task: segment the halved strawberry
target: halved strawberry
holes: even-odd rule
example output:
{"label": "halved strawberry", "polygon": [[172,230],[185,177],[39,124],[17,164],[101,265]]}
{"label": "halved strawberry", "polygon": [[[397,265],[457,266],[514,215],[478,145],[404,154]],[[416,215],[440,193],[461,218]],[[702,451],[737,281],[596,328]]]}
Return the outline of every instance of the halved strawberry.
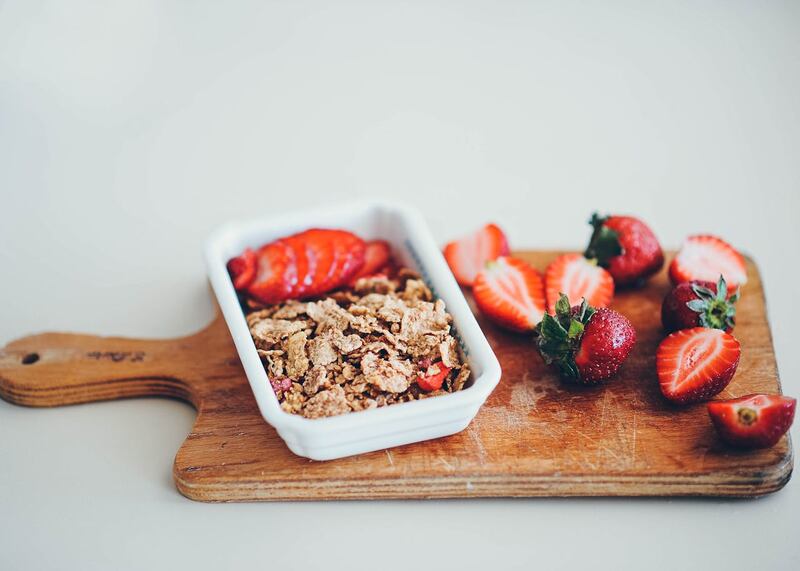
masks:
{"label": "halved strawberry", "polygon": [[487,263],[485,268],[476,275],[473,287],[473,296],[478,307],[489,319],[508,329],[519,332],[532,332],[541,320],[545,311],[545,297],[541,275],[525,261],[505,255]]}
{"label": "halved strawberry", "polygon": [[568,297],[570,306],[579,305],[584,298],[590,306],[597,308],[610,306],[614,293],[614,280],[609,272],[580,254],[566,254],[560,256],[548,265],[545,274],[545,287],[548,311],[553,315],[555,306],[562,292]]}
{"label": "halved strawberry", "polygon": [[685,404],[706,400],[717,394],[726,387],[734,375],[738,366],[740,355],[740,344],[736,338],[722,330],[698,327],[675,332],[664,339],[658,347],[656,355],[656,365],[661,391],[668,400],[680,404]]}
{"label": "halved strawberry", "polygon": [[378,273],[384,268],[391,263],[391,248],[388,242],[384,240],[374,240],[366,243],[366,246],[363,266],[353,277],[349,283],[353,283],[360,278]]}
{"label": "halved strawberry", "polygon": [[748,448],[765,448],[775,445],[787,431],[793,422],[796,405],[796,399],[779,395],[751,394],[740,398],[710,402],[707,406],[708,413],[722,440],[731,445]]}
{"label": "halved strawberry", "polygon": [[439,390],[451,369],[446,366],[441,362],[436,362],[429,366],[424,375],[420,375],[417,379],[417,383],[420,388],[425,391],[430,391]]}
{"label": "halved strawberry", "polygon": [[260,301],[267,304],[273,304],[281,302],[289,298],[293,288],[295,267],[291,260],[290,250],[286,245],[279,242],[273,242],[259,249],[257,257],[257,266],[255,278],[247,289],[249,294]]}
{"label": "halved strawberry", "polygon": [[487,262],[492,261],[501,256],[509,254],[508,242],[502,230],[496,224],[487,224],[475,233],[471,235],[447,244],[443,252],[449,266],[459,284],[463,286],[472,286],[478,272],[482,270]]}
{"label": "halved strawberry", "polygon": [[720,238],[710,235],[694,235],[687,238],[676,256],[671,263],[669,269],[669,275],[673,284],[691,281],[708,281],[716,283],[720,275],[724,276],[729,288],[733,290],[747,282],[746,265],[743,256],[729,244]]}
{"label": "halved strawberry", "polygon": [[233,282],[234,287],[237,291],[246,289],[255,278],[256,272],[257,261],[255,252],[248,247],[241,255],[231,259],[227,264],[227,268]]}

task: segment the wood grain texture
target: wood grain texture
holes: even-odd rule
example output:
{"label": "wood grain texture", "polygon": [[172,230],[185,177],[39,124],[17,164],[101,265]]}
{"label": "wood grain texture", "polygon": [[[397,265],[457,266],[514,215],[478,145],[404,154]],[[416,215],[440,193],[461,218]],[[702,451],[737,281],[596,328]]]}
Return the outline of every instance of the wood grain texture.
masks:
{"label": "wood grain texture", "polygon": [[[643,289],[618,292],[613,305],[633,322],[639,341],[619,377],[602,386],[586,388],[563,384],[541,361],[528,337],[506,333],[484,321],[480,321],[502,365],[502,382],[467,429],[450,437],[328,462],[317,462],[294,456],[260,416],[224,321],[219,316],[205,330],[184,338],[153,341],[48,333],[13,341],[0,352],[0,396],[13,403],[31,406],[52,406],[128,397],[160,395],[187,400],[199,411],[195,425],[176,455],[173,474],[179,491],[193,500],[213,501],[482,497],[489,496],[604,496],[681,495],[751,497],[773,492],[784,486],[791,474],[794,458],[788,436],[771,449],[747,452],[729,449],[717,441],[703,404],[677,408],[663,401],[656,382],[654,352],[661,338],[660,303],[669,286],[663,271]],[[721,398],[756,392],[781,392],[760,275],[752,261],[747,261],[750,281],[743,290],[736,333],[744,348],[738,372]],[[542,270],[558,252],[525,252],[518,254]]]}

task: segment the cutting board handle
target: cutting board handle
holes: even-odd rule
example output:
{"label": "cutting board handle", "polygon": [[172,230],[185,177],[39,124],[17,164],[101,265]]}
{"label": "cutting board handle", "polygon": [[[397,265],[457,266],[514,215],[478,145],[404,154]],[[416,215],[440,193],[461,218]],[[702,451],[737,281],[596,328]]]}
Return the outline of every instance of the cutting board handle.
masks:
{"label": "cutting board handle", "polygon": [[26,337],[13,341],[0,350],[0,397],[15,404],[42,407],[142,396],[165,396],[178,398],[196,405],[198,396],[192,381],[194,375],[186,363],[187,347],[197,335],[181,339],[147,340],[60,333],[46,333]]}

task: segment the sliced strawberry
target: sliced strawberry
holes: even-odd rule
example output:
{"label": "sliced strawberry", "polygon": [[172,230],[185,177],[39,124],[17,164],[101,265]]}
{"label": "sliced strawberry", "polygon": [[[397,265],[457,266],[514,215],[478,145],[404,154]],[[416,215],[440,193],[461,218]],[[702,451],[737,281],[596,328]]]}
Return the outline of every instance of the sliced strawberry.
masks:
{"label": "sliced strawberry", "polygon": [[363,266],[349,282],[353,283],[359,278],[372,275],[382,271],[387,266],[391,264],[391,248],[388,242],[381,240],[374,240],[366,243],[366,246]]}
{"label": "sliced strawberry", "polygon": [[[292,288],[289,297],[294,299],[298,299],[302,298],[310,285],[311,277],[309,277],[309,257],[306,248],[306,243],[302,233],[278,239],[275,243],[280,244],[289,250],[289,256],[290,262],[296,269],[296,279],[292,284]],[[310,274],[313,276],[313,267]]]}
{"label": "sliced strawberry", "polygon": [[614,280],[609,272],[580,254],[566,254],[560,256],[548,265],[545,274],[545,287],[548,311],[552,314],[561,293],[567,294],[571,306],[580,305],[584,297],[590,306],[597,308],[610,306],[614,293]]}
{"label": "sliced strawberry", "polygon": [[274,242],[263,247],[258,251],[256,276],[247,289],[248,293],[260,301],[267,304],[275,304],[286,300],[291,296],[292,286],[295,280],[295,267],[291,260],[292,253],[287,246],[279,242]]}
{"label": "sliced strawberry", "polygon": [[336,231],[337,235],[333,238],[338,249],[337,256],[338,263],[332,284],[330,285],[331,289],[337,288],[349,282],[361,269],[365,263],[366,243],[359,237],[351,233],[343,231]]}
{"label": "sliced strawberry", "polygon": [[417,379],[417,383],[420,388],[425,391],[432,391],[439,390],[451,369],[447,367],[441,362],[437,362],[429,366],[424,375],[420,375]]}
{"label": "sliced strawberry", "polygon": [[450,268],[459,284],[466,286],[472,286],[476,276],[484,267],[486,263],[509,254],[508,242],[502,230],[496,224],[488,224],[472,235],[449,243],[444,247],[444,255]]}
{"label": "sliced strawberry", "polygon": [[708,403],[707,408],[713,423],[723,441],[735,446],[750,448],[763,448],[774,446],[787,431],[793,422],[796,406],[796,399],[779,395],[753,394],[738,398]]}
{"label": "sliced strawberry", "polygon": [[716,283],[720,275],[724,276],[730,290],[734,290],[747,281],[746,265],[743,256],[729,244],[716,236],[708,235],[694,235],[687,238],[669,268],[669,276],[674,284],[691,281],[708,281]]}
{"label": "sliced strawberry", "polygon": [[545,311],[545,297],[541,275],[524,260],[505,256],[488,263],[485,268],[476,275],[473,288],[473,296],[478,307],[484,315],[499,325],[513,331],[524,332],[533,331],[541,320]]}
{"label": "sliced strawberry", "polygon": [[331,239],[331,230],[312,229],[301,233],[298,237],[305,242],[306,256],[308,263],[307,286],[302,297],[313,297],[325,292],[327,283],[332,273],[335,259],[334,252],[334,243]]}
{"label": "sliced strawberry", "polygon": [[252,249],[248,248],[239,256],[231,259],[227,264],[227,268],[233,282],[234,287],[237,291],[246,289],[254,279],[256,274],[257,261],[255,252]]}
{"label": "sliced strawberry", "polygon": [[685,404],[706,400],[717,394],[726,387],[734,375],[738,365],[740,356],[740,345],[737,339],[724,331],[700,327],[676,331],[664,339],[658,347],[656,355],[656,365],[661,391],[668,400],[680,404]]}

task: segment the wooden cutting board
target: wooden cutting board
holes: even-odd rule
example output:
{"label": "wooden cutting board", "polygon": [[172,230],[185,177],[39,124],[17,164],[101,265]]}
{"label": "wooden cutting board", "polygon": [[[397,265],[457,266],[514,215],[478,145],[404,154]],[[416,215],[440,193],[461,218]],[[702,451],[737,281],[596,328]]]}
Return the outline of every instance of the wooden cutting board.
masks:
{"label": "wooden cutting board", "polygon": [[[484,320],[480,321],[504,369],[501,382],[467,430],[450,437],[328,462],[318,462],[292,455],[275,432],[260,416],[224,321],[219,315],[206,329],[188,337],[170,340],[140,340],[48,332],[14,341],[0,351],[0,397],[21,405],[44,407],[128,397],[160,395],[189,401],[198,411],[196,423],[174,459],[174,479],[180,492],[193,500],[214,501],[475,497],[494,496],[640,496],[644,495],[757,496],[780,490],[790,478],[794,459],[788,437],[770,449],[750,452],[731,450],[717,441],[703,404],[679,408],[667,404],[660,395],[655,376],[654,352],[662,336],[659,305],[669,286],[664,271],[641,290],[619,292],[613,306],[631,319],[638,333],[637,345],[617,378],[602,386],[588,388],[565,385],[543,364],[528,337],[503,332]],[[749,283],[744,287],[735,334],[744,348],[738,372],[721,398],[757,392],[778,393],[780,388],[761,280],[755,265],[748,260]],[[558,252],[525,252],[518,254],[542,270]]]}

